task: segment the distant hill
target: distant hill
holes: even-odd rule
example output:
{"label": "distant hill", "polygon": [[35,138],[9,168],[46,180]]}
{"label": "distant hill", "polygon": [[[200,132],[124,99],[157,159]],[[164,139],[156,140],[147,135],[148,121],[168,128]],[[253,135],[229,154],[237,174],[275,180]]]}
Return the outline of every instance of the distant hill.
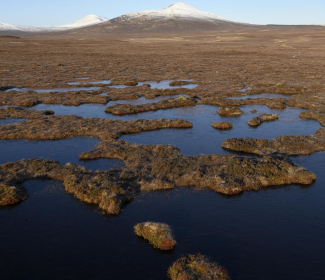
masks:
{"label": "distant hill", "polygon": [[100,24],[93,26],[76,30],[64,32],[67,35],[88,35],[134,33],[166,33],[185,32],[208,31],[234,29],[239,29],[242,27],[252,26],[250,25],[231,21],[218,15],[211,13],[202,11],[183,3],[176,3],[160,10],[148,10],[126,14],[112,19]]}
{"label": "distant hill", "polygon": [[12,32],[10,31],[17,32],[46,32],[67,30],[77,28],[94,25],[108,20],[107,18],[95,15],[91,14],[93,15],[88,15],[79,20],[76,21],[72,23],[60,26],[31,26],[17,25],[5,23],[0,23],[0,31],[7,32]]}

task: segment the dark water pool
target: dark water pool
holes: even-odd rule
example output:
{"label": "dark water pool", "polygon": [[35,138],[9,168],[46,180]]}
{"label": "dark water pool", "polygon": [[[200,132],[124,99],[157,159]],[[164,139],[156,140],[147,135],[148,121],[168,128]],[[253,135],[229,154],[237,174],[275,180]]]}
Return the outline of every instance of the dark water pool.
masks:
{"label": "dark water pool", "polygon": [[[92,104],[82,105],[77,107],[73,106],[53,105],[40,104],[32,108],[43,110],[49,109],[54,111],[56,115],[75,115],[85,117],[94,117],[126,120],[147,119],[157,119],[164,118],[175,119],[179,118],[190,121],[193,125],[193,129],[166,129],[155,131],[150,131],[136,134],[125,135],[121,138],[132,143],[145,144],[172,144],[178,146],[184,154],[189,155],[223,153],[227,153],[221,147],[222,142],[229,138],[242,137],[247,137],[271,139],[277,137],[285,135],[305,135],[314,134],[321,126],[317,121],[300,119],[299,114],[304,110],[293,108],[288,108],[284,110],[271,110],[266,105],[240,106],[245,113],[238,117],[222,117],[217,112],[220,107],[207,105],[201,105],[193,107],[162,110],[124,116],[115,116],[104,112],[106,105],[100,105]],[[254,117],[263,113],[274,113],[279,115],[279,120],[272,122],[267,122],[256,128],[250,127],[246,122]],[[226,131],[220,131],[211,127],[212,122],[229,121],[233,124],[234,128]],[[140,100],[127,100],[122,102],[124,103],[134,104]],[[249,111],[255,108],[258,112],[254,114]],[[121,101],[116,101],[116,103],[122,103]]]}
{"label": "dark water pool", "polygon": [[17,161],[22,159],[37,158],[51,159],[58,161],[63,165],[69,162],[73,164],[78,164],[84,166],[88,169],[93,171],[100,170],[107,170],[107,169],[120,167],[125,165],[122,161],[111,159],[103,159],[88,161],[83,161],[79,160],[79,154],[83,152],[91,149],[101,141],[93,138],[72,138],[70,139],[37,141],[21,140],[0,140],[0,165],[10,161]]}
{"label": "dark water pool", "polygon": [[[197,191],[186,188],[180,188],[165,192],[154,192],[141,195],[134,201],[130,203],[118,217],[111,217],[103,215],[91,205],[82,203],[64,192],[62,184],[54,181],[40,180],[27,182],[23,185],[28,189],[30,197],[18,206],[2,207],[0,213],[1,229],[0,233],[1,243],[0,267],[2,279],[167,279],[166,272],[171,263],[185,254],[200,252],[209,256],[226,267],[232,279],[270,280],[279,279],[324,279],[325,271],[324,261],[325,257],[324,224],[323,219],[325,212],[324,204],[325,194],[323,187],[325,176],[323,171],[325,164],[323,160],[324,154],[320,153],[294,160],[314,172],[318,175],[317,183],[309,187],[293,186],[269,189],[256,192],[247,192],[239,196],[227,197],[208,191]],[[169,223],[174,229],[178,243],[175,250],[169,253],[163,253],[154,249],[146,242],[134,235],[133,227],[136,223],[150,220]]]}
{"label": "dark water pool", "polygon": [[[117,217],[105,216],[94,206],[80,202],[70,195],[66,194],[61,183],[49,180],[35,180],[23,183],[30,195],[26,201],[14,206],[0,208],[0,265],[1,279],[167,279],[167,268],[178,258],[189,253],[201,252],[224,266],[229,272],[231,279],[249,280],[325,279],[325,242],[323,237],[325,232],[324,213],[325,153],[317,153],[309,156],[292,158],[296,163],[309,169],[317,175],[317,181],[311,186],[293,185],[248,192],[235,196],[225,196],[209,191],[199,191],[189,188],[179,188],[169,191],[142,194],[124,208],[123,212]],[[271,110],[266,106],[241,106],[244,113],[241,117],[224,118],[217,114],[218,107],[204,105],[188,108],[171,109],[120,117],[104,113],[105,105],[83,105],[78,107],[57,105],[47,105],[39,109],[52,109],[57,114],[74,114],[86,117],[118,118],[124,120],[166,118],[180,118],[192,121],[193,129],[167,129],[125,136],[121,138],[134,143],[149,144],[173,144],[178,146],[184,154],[191,155],[219,153],[228,153],[219,146],[224,140],[234,137],[253,137],[270,139],[281,135],[313,134],[320,126],[318,122],[299,119],[300,110],[289,108],[279,111]],[[92,170],[101,170],[121,166],[122,162],[104,159],[99,161],[79,162],[78,155],[82,152],[92,149],[100,140],[89,138],[74,138],[55,141],[0,141],[0,164],[25,158],[39,157],[55,159],[63,164],[70,162],[83,165]],[[150,220],[169,223],[174,229],[178,243],[174,251],[166,253],[154,249],[145,241],[135,236],[132,228],[136,223]],[[258,128],[250,128],[246,121],[259,114],[272,112],[278,114],[280,119],[274,122],[264,123]],[[219,131],[212,128],[211,123],[220,121],[232,121],[234,128],[228,131]],[[258,114],[251,114],[250,109],[258,109]]]}

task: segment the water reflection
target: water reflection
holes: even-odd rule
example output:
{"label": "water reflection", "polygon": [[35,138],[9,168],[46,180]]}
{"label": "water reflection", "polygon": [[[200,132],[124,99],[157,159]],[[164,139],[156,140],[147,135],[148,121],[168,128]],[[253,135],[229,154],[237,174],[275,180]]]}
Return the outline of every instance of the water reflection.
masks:
{"label": "water reflection", "polygon": [[264,93],[260,94],[248,95],[242,96],[228,97],[225,99],[236,99],[243,100],[253,98],[251,99],[260,98],[266,98],[270,99],[281,98],[287,99],[291,97],[293,95],[286,94],[268,93]]}
{"label": "water reflection", "polygon": [[101,141],[93,138],[79,138],[75,138],[58,140],[33,141],[27,140],[0,140],[0,165],[10,161],[17,161],[22,159],[37,158],[41,158],[50,159],[58,161],[63,165],[69,162],[73,164],[78,164],[84,166],[88,169],[93,171],[100,170],[107,170],[111,168],[119,168],[125,165],[121,160],[106,159],[102,159],[90,161],[83,161],[79,160],[79,154],[83,152],[91,149]]}
{"label": "water reflection", "polygon": [[[321,279],[325,273],[324,261],[325,257],[324,225],[323,220],[325,209],[323,205],[325,193],[321,183],[325,181],[323,154],[319,154],[294,159],[317,174],[318,180],[312,187],[289,186],[265,190],[246,192],[238,196],[223,196],[210,191],[199,191],[188,188],[177,188],[171,191],[140,194],[136,199],[126,206],[122,214],[117,217],[110,217],[101,214],[96,207],[80,202],[65,192],[61,183],[47,180],[37,180],[24,183],[30,195],[26,201],[13,207],[0,207],[0,220],[4,221],[0,232],[1,244],[0,267],[3,279],[103,279],[109,275],[111,279],[167,279],[167,268],[177,259],[187,254],[201,252],[224,266],[228,271],[232,279],[272,280],[303,279]],[[166,222],[172,226],[178,243],[175,249],[167,255],[154,249],[145,241],[135,236],[132,228],[137,222],[152,221]]]}

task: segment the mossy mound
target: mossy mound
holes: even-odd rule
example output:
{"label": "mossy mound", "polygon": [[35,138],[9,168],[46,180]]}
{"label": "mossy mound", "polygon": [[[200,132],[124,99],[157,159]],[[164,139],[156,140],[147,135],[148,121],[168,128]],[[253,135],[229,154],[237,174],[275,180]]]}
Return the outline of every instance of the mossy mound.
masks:
{"label": "mossy mound", "polygon": [[149,241],[150,244],[155,248],[162,250],[172,250],[176,244],[176,241],[175,241],[173,232],[170,226],[166,224],[161,223],[149,222],[144,222],[146,223],[141,223],[137,224],[134,228],[135,234]]}
{"label": "mossy mound", "polygon": [[225,130],[233,128],[233,125],[229,122],[215,122],[217,123],[213,123],[212,126],[212,127],[216,129]]}
{"label": "mossy mound", "polygon": [[227,107],[222,107],[218,110],[218,114],[224,116],[235,116],[242,115],[244,112],[238,107],[234,106],[231,106]]}
{"label": "mossy mound", "polygon": [[5,184],[1,183],[3,184],[0,184],[0,205],[6,205],[15,204],[20,202],[26,199],[28,196],[26,189],[22,187],[9,186]]}
{"label": "mossy mound", "polygon": [[275,114],[263,114],[259,116],[252,119],[248,121],[248,124],[251,126],[258,126],[262,124],[263,122],[270,121],[278,120],[279,116]]}
{"label": "mossy mound", "polygon": [[230,279],[225,269],[218,264],[210,261],[206,256],[199,254],[194,255],[188,255],[177,260],[168,270],[168,275],[170,279],[175,280],[230,280]]}
{"label": "mossy mound", "polygon": [[181,96],[176,98],[172,98],[154,103],[148,103],[139,105],[121,104],[116,104],[105,109],[105,112],[110,113],[116,115],[122,115],[139,113],[144,112],[153,111],[161,109],[167,109],[180,107],[184,107],[195,106],[197,102],[194,98],[184,97],[185,96]]}

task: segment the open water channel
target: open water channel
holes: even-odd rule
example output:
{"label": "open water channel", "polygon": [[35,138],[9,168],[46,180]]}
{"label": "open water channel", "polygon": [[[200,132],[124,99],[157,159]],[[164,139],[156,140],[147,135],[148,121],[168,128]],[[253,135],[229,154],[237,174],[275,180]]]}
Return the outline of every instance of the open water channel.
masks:
{"label": "open water channel", "polygon": [[[226,267],[232,280],[245,279],[255,280],[270,279],[325,279],[325,243],[324,238],[325,226],[324,153],[316,153],[310,156],[292,157],[293,161],[315,173],[318,179],[312,186],[292,185],[247,192],[234,196],[227,196],[209,191],[199,191],[193,188],[178,188],[168,191],[143,193],[125,207],[119,216],[103,215],[96,207],[79,201],[65,192],[61,183],[49,180],[36,180],[25,182],[24,186],[28,189],[29,197],[23,202],[15,206],[0,207],[0,271],[1,279],[167,279],[167,268],[181,256],[200,252]],[[105,107],[117,102],[110,102],[106,105],[83,105],[78,107],[58,105],[37,105],[34,109],[52,109],[57,116],[71,114],[86,117],[115,118],[125,120],[167,118],[171,119],[182,118],[193,123],[193,129],[166,129],[130,135],[123,135],[120,139],[139,144],[172,144],[178,146],[184,155],[215,154],[227,154],[220,146],[225,139],[236,137],[272,138],[284,135],[314,134],[321,126],[317,121],[299,119],[299,115],[302,110],[290,108],[281,111],[271,110],[266,106],[241,106],[244,114],[238,117],[222,117],[217,114],[218,107],[206,105],[186,108],[170,109],[119,117],[104,112]],[[0,164],[10,161],[39,157],[55,159],[63,164],[70,162],[83,165],[92,170],[101,170],[121,167],[123,162],[105,159],[86,162],[79,161],[78,156],[81,152],[89,150],[100,141],[92,138],[73,138],[53,141],[0,140]],[[177,242],[175,249],[171,252],[162,252],[153,248],[144,240],[135,236],[132,228],[136,223],[145,221],[165,222],[173,227]],[[248,120],[260,114],[270,112],[278,114],[280,120],[263,124],[257,128],[252,128],[247,125]],[[212,128],[211,124],[220,121],[231,121],[235,127],[231,130],[221,132]],[[257,109],[257,114],[250,113],[251,109]],[[127,100],[131,104],[140,100]]]}

